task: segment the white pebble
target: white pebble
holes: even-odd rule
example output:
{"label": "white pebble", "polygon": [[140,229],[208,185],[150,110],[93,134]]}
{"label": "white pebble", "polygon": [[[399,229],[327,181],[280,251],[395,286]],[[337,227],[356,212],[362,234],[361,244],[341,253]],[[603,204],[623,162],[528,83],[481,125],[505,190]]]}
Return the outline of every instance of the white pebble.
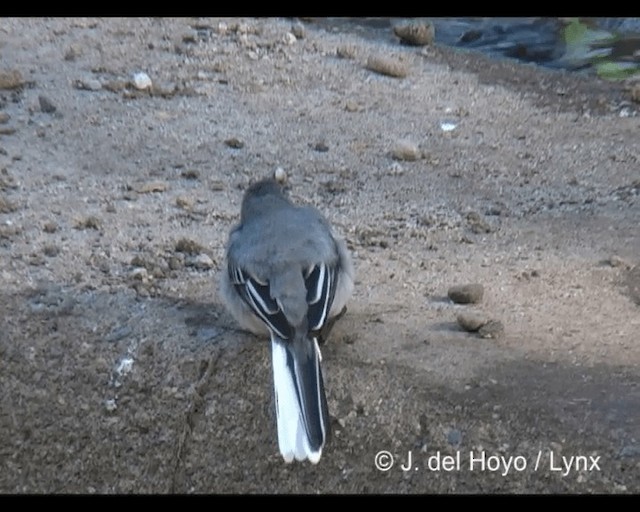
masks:
{"label": "white pebble", "polygon": [[152,82],[150,78],[146,73],[142,72],[134,73],[133,79],[133,83],[136,88],[140,90],[143,90],[151,88]]}
{"label": "white pebble", "polygon": [[457,125],[456,123],[450,122],[442,122],[440,125],[441,129],[446,132],[452,131],[452,130],[456,129]]}
{"label": "white pebble", "polygon": [[274,173],[274,177],[276,181],[280,183],[284,183],[287,179],[287,177],[286,173],[282,167],[277,167]]}
{"label": "white pebble", "polygon": [[297,40],[296,36],[292,33],[291,32],[287,32],[283,37],[283,42],[288,45],[290,45],[294,44]]}

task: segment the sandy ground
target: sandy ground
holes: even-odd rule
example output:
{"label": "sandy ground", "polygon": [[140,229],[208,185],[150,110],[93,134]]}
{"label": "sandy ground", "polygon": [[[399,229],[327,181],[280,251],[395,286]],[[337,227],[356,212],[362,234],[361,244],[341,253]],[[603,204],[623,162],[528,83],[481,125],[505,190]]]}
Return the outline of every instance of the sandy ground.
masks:
{"label": "sandy ground", "polygon": [[[0,491],[4,493],[545,493],[640,492],[640,161],[639,117],[624,85],[433,47],[418,48],[363,40],[280,19],[4,19],[0,28],[0,244]],[[347,239],[359,275],[348,312],[336,326],[322,355],[334,434],[319,464],[284,464],[277,450],[268,343],[238,329],[220,302],[217,287],[228,231],[238,218],[242,192],[250,182],[281,168],[287,172],[294,199],[319,206]],[[489,338],[460,328],[456,316],[473,311],[501,326]],[[450,286],[478,282],[485,290],[480,303],[459,306],[446,297]],[[371,55],[391,59],[408,72],[404,79],[373,72],[365,65]],[[137,89],[131,81],[138,71],[151,77],[152,89]]]}

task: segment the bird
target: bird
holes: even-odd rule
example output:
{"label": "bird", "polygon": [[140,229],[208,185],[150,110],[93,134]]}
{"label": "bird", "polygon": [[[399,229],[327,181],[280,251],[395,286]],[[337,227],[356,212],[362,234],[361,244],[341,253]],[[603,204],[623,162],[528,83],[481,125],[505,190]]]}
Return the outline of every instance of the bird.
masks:
{"label": "bird", "polygon": [[272,178],[264,178],[250,185],[243,195],[239,223],[230,230],[226,248],[226,265],[221,274],[221,293],[226,307],[241,327],[257,335],[270,336],[273,379],[279,451],[286,463],[309,460],[313,465],[318,463],[330,434],[330,422],[322,370],[322,356],[320,348],[336,320],[343,315],[354,287],[354,265],[344,239],[338,236],[325,216],[313,206],[293,204],[281,183]]}

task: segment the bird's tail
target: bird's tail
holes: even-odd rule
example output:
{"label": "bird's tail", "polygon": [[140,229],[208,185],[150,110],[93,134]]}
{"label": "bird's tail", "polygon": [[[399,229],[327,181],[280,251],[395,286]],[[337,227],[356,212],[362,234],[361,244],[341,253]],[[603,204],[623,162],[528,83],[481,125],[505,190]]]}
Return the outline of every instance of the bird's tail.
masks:
{"label": "bird's tail", "polygon": [[321,368],[321,355],[316,339],[304,336],[285,341],[273,336],[272,341],[272,359],[277,421],[279,449],[285,461],[290,463],[294,459],[301,461],[306,459],[315,464],[319,461],[330,430],[328,411]]}

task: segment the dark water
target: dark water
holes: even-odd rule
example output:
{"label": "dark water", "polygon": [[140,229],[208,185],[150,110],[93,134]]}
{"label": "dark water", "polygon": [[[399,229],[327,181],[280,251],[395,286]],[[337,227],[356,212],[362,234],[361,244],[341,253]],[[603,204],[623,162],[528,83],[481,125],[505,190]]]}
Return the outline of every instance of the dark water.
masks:
{"label": "dark water", "polygon": [[578,52],[573,47],[570,53],[565,40],[568,21],[558,18],[527,17],[523,18],[314,18],[314,24],[328,31],[356,33],[363,37],[380,41],[399,42],[392,30],[395,25],[411,22],[431,22],[435,26],[435,43],[464,49],[481,51],[494,57],[509,58],[553,68],[560,68],[576,71],[595,72],[594,62],[608,59],[640,72],[640,18],[580,18],[581,26],[588,27],[591,43],[583,45]]}

